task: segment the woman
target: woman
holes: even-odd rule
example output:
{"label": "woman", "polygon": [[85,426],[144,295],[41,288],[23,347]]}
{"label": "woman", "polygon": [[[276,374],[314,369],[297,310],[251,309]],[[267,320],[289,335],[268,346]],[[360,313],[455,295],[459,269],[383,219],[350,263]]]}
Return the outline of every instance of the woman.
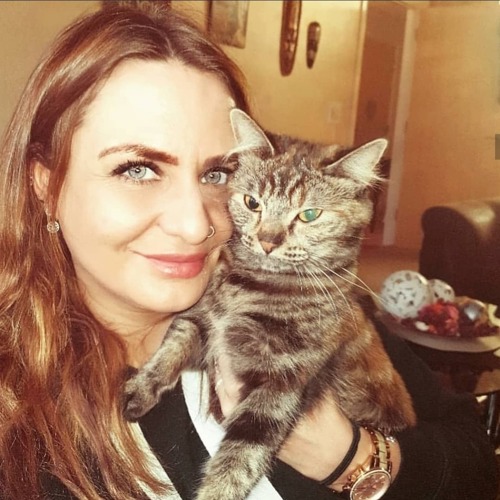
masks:
{"label": "woman", "polygon": [[[235,145],[228,117],[230,107],[248,108],[238,70],[216,46],[178,14],[114,8],[102,10],[74,23],[58,39],[32,75],[11,122],[2,147],[0,238],[0,476],[1,498],[82,498],[87,499],[192,498],[211,445],[196,424],[187,381],[168,395],[137,425],[126,424],[121,415],[121,390],[130,366],[140,367],[157,348],[174,315],[195,303],[203,292],[218,257],[219,247],[232,231],[225,212],[225,174],[220,158]],[[416,428],[401,434],[390,445],[393,482],[384,499],[494,498],[496,483],[495,461],[471,399],[445,394],[426,370],[399,342],[383,335],[389,353],[413,396],[420,423]],[[270,479],[253,498],[333,498],[372,454],[371,436],[362,428],[358,443],[353,443],[353,428],[333,403],[328,401],[300,423],[280,452],[280,459]],[[219,391],[222,409],[227,415],[237,399],[238,383],[231,379],[230,360],[221,359]],[[325,485],[320,483],[336,468],[340,472]],[[171,480],[176,492],[164,485]]]}

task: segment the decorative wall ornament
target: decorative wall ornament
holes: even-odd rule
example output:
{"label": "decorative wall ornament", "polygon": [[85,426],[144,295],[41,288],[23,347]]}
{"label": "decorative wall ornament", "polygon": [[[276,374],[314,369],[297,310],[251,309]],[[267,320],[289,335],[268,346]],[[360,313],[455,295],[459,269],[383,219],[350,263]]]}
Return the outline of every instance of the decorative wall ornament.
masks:
{"label": "decorative wall ornament", "polygon": [[309,24],[307,32],[307,38],[306,59],[307,67],[312,68],[314,64],[316,57],[318,49],[321,33],[321,27],[318,22],[314,21]]}
{"label": "decorative wall ornament", "polygon": [[249,0],[211,0],[209,6],[208,28],[213,37],[220,43],[233,46],[244,49],[246,41],[246,33],[249,3]]}
{"label": "decorative wall ornament", "polygon": [[280,42],[280,70],[282,75],[285,76],[289,75],[292,71],[295,59],[298,40],[302,4],[301,0],[283,0],[282,6],[282,20]]}

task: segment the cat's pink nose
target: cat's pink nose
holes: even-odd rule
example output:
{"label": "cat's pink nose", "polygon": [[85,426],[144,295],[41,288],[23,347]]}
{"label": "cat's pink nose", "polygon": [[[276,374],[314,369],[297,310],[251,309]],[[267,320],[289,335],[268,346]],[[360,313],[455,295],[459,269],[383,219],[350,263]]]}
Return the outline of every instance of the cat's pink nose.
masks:
{"label": "cat's pink nose", "polygon": [[276,248],[277,244],[272,242],[266,241],[260,241],[260,244],[261,246],[265,252],[267,254],[271,253],[274,248]]}

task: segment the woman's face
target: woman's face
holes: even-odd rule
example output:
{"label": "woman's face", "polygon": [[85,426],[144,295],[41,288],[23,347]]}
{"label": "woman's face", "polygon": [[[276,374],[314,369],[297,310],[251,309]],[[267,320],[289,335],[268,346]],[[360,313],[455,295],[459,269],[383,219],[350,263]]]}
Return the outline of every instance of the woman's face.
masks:
{"label": "woman's face", "polygon": [[[219,256],[219,247],[230,235],[231,228],[225,209],[225,174],[221,167],[221,156],[235,145],[229,118],[232,102],[228,90],[217,78],[175,62],[127,61],[118,66],[103,86],[86,112],[82,123],[74,135],[68,171],[58,204],[56,216],[90,306],[97,315],[117,327],[129,317],[164,317],[192,306],[201,296]],[[215,236],[208,238],[211,225],[216,229]]]}

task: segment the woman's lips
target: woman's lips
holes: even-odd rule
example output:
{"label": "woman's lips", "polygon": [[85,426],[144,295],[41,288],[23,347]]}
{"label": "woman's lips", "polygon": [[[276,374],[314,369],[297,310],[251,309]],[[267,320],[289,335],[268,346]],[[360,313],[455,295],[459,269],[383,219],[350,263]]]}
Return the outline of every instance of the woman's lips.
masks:
{"label": "woman's lips", "polygon": [[174,278],[183,278],[185,279],[195,277],[201,272],[204,267],[206,258],[206,254],[198,254],[184,255],[180,254],[158,255],[144,255],[145,258],[157,269],[164,274]]}

